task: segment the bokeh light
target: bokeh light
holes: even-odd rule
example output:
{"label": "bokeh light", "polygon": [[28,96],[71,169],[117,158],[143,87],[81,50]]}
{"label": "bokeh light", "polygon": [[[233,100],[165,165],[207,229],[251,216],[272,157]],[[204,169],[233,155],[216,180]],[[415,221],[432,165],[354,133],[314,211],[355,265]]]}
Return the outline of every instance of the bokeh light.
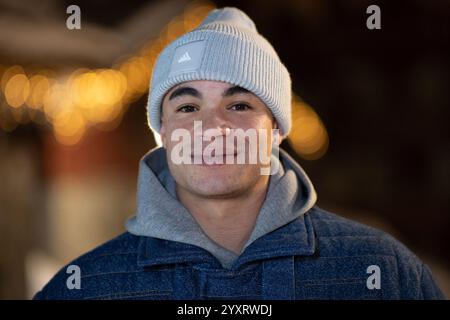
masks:
{"label": "bokeh light", "polygon": [[[66,75],[57,75],[51,70],[40,70],[27,76],[23,66],[0,67],[1,90],[9,110],[2,108],[0,126],[4,131],[13,131],[18,125],[32,121],[41,125],[49,123],[53,129],[56,140],[64,145],[73,145],[79,142],[89,127],[94,126],[102,130],[111,130],[118,126],[127,107],[148,92],[153,66],[162,48],[181,35],[195,28],[214,7],[211,2],[200,1],[190,3],[182,14],[172,19],[162,30],[158,38],[145,44],[136,54],[120,58],[111,68],[101,69],[79,68]],[[302,101],[294,93],[293,104],[293,128],[287,140],[300,156],[309,160],[314,160],[323,156],[328,148],[328,135],[324,125],[312,108]]]}
{"label": "bokeh light", "polygon": [[32,121],[40,125],[50,124],[53,129],[54,135],[57,141],[66,145],[73,145],[81,141],[82,137],[89,127],[94,126],[102,130],[112,130],[118,126],[126,109],[131,103],[144,95],[148,91],[153,65],[160,51],[169,43],[182,34],[196,27],[214,6],[211,2],[203,1],[190,3],[181,15],[174,18],[166,25],[160,33],[160,37],[146,44],[134,55],[126,57],[110,68],[104,69],[77,69],[69,74],[57,75],[54,71],[45,69],[27,73],[22,66],[0,66],[0,129],[9,132],[15,129],[20,124],[24,124]]}
{"label": "bokeh light", "polygon": [[309,160],[315,160],[320,158],[327,152],[329,141],[328,134],[324,125],[315,111],[295,94],[293,94],[292,105],[292,130],[288,137],[288,141],[295,151],[303,158]]}

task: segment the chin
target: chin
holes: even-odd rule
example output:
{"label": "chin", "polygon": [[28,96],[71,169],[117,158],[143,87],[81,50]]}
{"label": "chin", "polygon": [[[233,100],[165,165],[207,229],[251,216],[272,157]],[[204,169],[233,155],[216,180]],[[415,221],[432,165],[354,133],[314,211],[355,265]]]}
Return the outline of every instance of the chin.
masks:
{"label": "chin", "polygon": [[193,190],[199,195],[205,198],[229,198],[238,196],[243,194],[246,189],[243,185],[236,183],[232,184],[228,184],[220,183],[213,184],[207,183],[209,184],[204,184],[192,186]]}
{"label": "chin", "polygon": [[237,166],[231,165],[224,165],[222,166],[199,166],[190,172],[190,177],[188,182],[193,190],[196,190],[196,192],[205,196],[214,196],[225,195],[237,192],[245,185],[246,176],[242,174],[243,171],[238,169]]}

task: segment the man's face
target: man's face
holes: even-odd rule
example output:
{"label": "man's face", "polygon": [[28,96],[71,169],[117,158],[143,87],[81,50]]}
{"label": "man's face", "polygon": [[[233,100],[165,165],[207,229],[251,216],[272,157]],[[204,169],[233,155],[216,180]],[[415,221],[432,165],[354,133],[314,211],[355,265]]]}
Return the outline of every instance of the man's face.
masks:
{"label": "man's face", "polygon": [[[233,143],[234,147],[227,148],[226,138],[230,130],[236,129],[251,130],[257,132],[265,131],[267,137],[265,141],[267,145],[262,151],[267,155],[271,153],[272,129],[276,127],[276,123],[270,111],[262,101],[254,94],[242,88],[224,82],[212,81],[190,81],[179,84],[173,88],[164,96],[162,110],[161,137],[163,145],[166,149],[169,168],[171,173],[178,185],[187,191],[203,197],[228,197],[241,194],[262,181],[267,181],[268,177],[261,175],[261,161],[249,163],[251,151],[246,138],[245,155],[245,163],[237,164],[237,154],[243,150],[237,147],[237,140]],[[194,120],[197,125],[201,123],[202,133],[209,129],[216,129],[217,135],[213,135],[216,139],[221,138],[223,142],[223,159],[223,164],[208,164],[204,156],[207,145],[214,141],[210,135],[206,142],[201,136],[200,163],[195,163],[194,158],[196,152],[194,146],[195,133],[198,134],[198,127],[194,131]],[[174,162],[172,151],[180,142],[179,138],[173,140],[172,133],[178,129],[183,129],[191,135],[190,157],[194,160],[191,164]],[[231,154],[234,160],[231,164],[225,160],[225,154]],[[261,138],[257,134],[258,148]],[[212,153],[217,156],[217,149]]]}

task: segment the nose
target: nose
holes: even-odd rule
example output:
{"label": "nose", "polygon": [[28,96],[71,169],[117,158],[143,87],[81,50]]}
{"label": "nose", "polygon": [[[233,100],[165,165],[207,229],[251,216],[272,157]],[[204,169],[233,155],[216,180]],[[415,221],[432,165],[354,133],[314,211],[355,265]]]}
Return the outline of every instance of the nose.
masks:
{"label": "nose", "polygon": [[[227,141],[227,137],[231,134],[233,128],[231,124],[220,111],[209,111],[211,112],[206,112],[201,115],[194,124],[194,135],[201,139],[202,143],[202,147],[203,151],[212,141],[217,141],[218,144],[221,140],[221,145],[223,149],[221,152],[222,154],[233,153],[234,151],[234,140],[232,150],[226,150],[230,147]],[[213,153],[214,154],[219,150],[214,150]]]}
{"label": "nose", "polygon": [[[203,114],[201,118],[202,124],[202,128],[203,132],[207,130],[214,136],[225,136],[229,135],[233,126],[225,116],[220,110],[209,110]],[[214,130],[208,130],[212,128]]]}

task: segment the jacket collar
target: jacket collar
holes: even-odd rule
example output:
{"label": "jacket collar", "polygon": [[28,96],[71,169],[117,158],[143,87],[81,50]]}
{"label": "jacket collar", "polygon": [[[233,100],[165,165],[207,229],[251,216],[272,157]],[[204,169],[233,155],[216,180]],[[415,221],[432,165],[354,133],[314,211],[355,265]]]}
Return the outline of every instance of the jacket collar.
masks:
{"label": "jacket collar", "polygon": [[[314,254],[316,248],[313,225],[310,216],[306,213],[289,223],[261,237],[250,244],[232,265],[230,269],[234,270],[238,269],[245,264],[259,260],[277,258],[287,256],[309,256]],[[206,250],[196,246],[184,243],[156,238],[142,236],[138,250],[138,266],[145,267],[185,263],[189,264],[202,263],[210,264],[213,267],[222,268],[220,262],[210,253]]]}

